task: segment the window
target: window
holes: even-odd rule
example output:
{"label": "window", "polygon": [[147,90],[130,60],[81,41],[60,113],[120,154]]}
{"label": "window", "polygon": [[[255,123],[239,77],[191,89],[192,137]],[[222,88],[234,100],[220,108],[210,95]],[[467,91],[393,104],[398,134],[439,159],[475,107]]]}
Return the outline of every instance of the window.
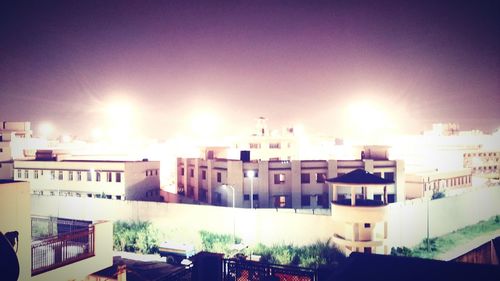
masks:
{"label": "window", "polygon": [[68,174],[68,179],[69,181],[73,181],[73,171],[69,171]]}
{"label": "window", "polygon": [[277,196],[276,195],[274,204],[276,208],[283,208],[287,206],[286,196]]}
{"label": "window", "polygon": [[217,181],[218,183],[222,182],[222,178],[221,180],[222,174],[219,172],[217,172]]}
{"label": "window", "polygon": [[306,184],[310,183],[310,174],[308,173],[301,173],[301,182],[302,184]]}
{"label": "window", "polygon": [[27,178],[25,179],[29,178],[29,170],[25,170],[24,174],[24,178]]}
{"label": "window", "polygon": [[248,170],[244,172],[244,177],[249,177],[249,175],[252,171],[253,172],[253,176],[254,178],[258,177],[258,171],[256,170]]}
{"label": "window", "polygon": [[53,170],[51,170],[51,179],[54,180],[55,180],[55,171]]}
{"label": "window", "polygon": [[374,194],[373,197],[374,200],[378,201],[382,201],[382,195],[380,194]]}
{"label": "window", "polygon": [[21,178],[22,174],[21,170],[19,168],[17,171],[17,177],[20,178]]}
{"label": "window", "polygon": [[246,194],[244,194],[243,199],[245,200],[249,200],[250,199],[250,195]]}
{"label": "window", "polygon": [[101,178],[100,172],[96,172],[96,181],[99,182],[100,182]]}
{"label": "window", "polygon": [[117,182],[121,182],[121,173],[119,172],[117,172],[115,176],[115,181]]}
{"label": "window", "polygon": [[371,226],[371,224],[369,223],[364,223],[364,228],[370,228]]}
{"label": "window", "polygon": [[149,170],[146,170],[146,177],[149,176]]}
{"label": "window", "polygon": [[107,182],[112,182],[112,172],[107,172]]}
{"label": "window", "polygon": [[194,177],[194,169],[190,169],[189,171],[190,175],[190,177]]}
{"label": "window", "polygon": [[0,148],[0,153],[4,152],[3,151],[3,148]]}
{"label": "window", "polygon": [[206,170],[202,170],[202,179],[205,180],[206,180]]}
{"label": "window", "polygon": [[279,149],[281,148],[281,144],[279,143],[270,143],[269,146],[270,149]]}
{"label": "window", "polygon": [[155,170],[155,175],[158,176],[158,169]]}
{"label": "window", "polygon": [[392,180],[393,182],[394,178],[394,172],[385,172],[384,174],[384,178],[390,180]]}
{"label": "window", "polygon": [[63,180],[63,171],[58,171],[58,178],[59,180]]}
{"label": "window", "polygon": [[181,168],[181,176],[184,176],[184,168]]}
{"label": "window", "polygon": [[279,174],[275,174],[274,177],[274,183],[277,184],[281,184],[285,183],[285,174],[281,174],[281,173]]}
{"label": "window", "polygon": [[316,173],[316,183],[325,183],[326,176],[325,173]]}
{"label": "window", "polygon": [[77,171],[77,181],[81,181],[82,179],[82,172],[81,171]]}
{"label": "window", "polygon": [[35,170],[34,173],[34,178],[37,179],[38,179],[39,175],[39,174],[38,170]]}
{"label": "window", "polygon": [[254,202],[255,200],[259,200],[259,195],[257,194],[253,194],[253,198]]}
{"label": "window", "polygon": [[304,206],[310,206],[311,197],[308,195],[302,195],[301,198],[301,205]]}
{"label": "window", "polygon": [[259,143],[250,143],[249,145],[250,149],[259,149],[261,148],[261,144]]}
{"label": "window", "polygon": [[392,203],[395,202],[395,194],[389,194],[388,197],[388,203]]}

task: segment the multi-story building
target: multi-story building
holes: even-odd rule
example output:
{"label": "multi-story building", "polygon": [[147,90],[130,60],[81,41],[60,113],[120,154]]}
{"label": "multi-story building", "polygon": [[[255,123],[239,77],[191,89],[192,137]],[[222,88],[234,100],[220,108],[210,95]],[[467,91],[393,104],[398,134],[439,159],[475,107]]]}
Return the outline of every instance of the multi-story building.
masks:
{"label": "multi-story building", "polygon": [[14,180],[30,181],[33,194],[104,198],[123,200],[160,200],[160,184],[159,175],[160,163],[156,161],[121,161],[89,160],[66,159],[56,156],[50,151],[38,151],[36,160],[14,160]]}
{"label": "multi-story building", "polygon": [[349,254],[352,252],[376,253],[387,254],[388,248],[386,244],[388,229],[387,216],[390,191],[395,185],[395,180],[381,177],[361,169],[357,169],[346,174],[326,180],[332,183],[332,189],[333,199],[331,204],[332,214],[332,218],[335,222],[340,223],[339,227],[335,228],[332,239],[340,247]]}
{"label": "multi-story building", "polygon": [[[75,280],[80,281],[87,280],[88,275],[113,265],[112,238],[112,222],[107,222],[94,223],[90,222],[80,222],[50,218],[44,221],[48,223],[56,223],[49,228],[58,230],[50,237],[41,235],[32,229],[32,221],[30,211],[30,188],[28,182],[15,182],[11,180],[0,180],[0,231],[6,238],[1,244],[0,256],[2,254],[2,277],[11,280],[7,276],[15,278],[17,272],[18,280],[29,281]],[[40,218],[36,218],[38,224],[42,222]],[[37,231],[42,229],[39,224]],[[67,227],[71,225],[79,227]],[[5,240],[11,240],[5,244]]]}
{"label": "multi-story building", "polygon": [[[249,161],[221,159],[178,158],[177,164],[178,170],[177,179],[178,193],[200,202],[216,205],[223,205],[228,206],[232,204],[232,193],[223,186],[228,185],[235,189],[235,206],[246,208],[252,206],[262,208],[329,208],[332,195],[325,180],[334,177],[348,173],[356,169],[362,169],[396,182],[388,191],[389,203],[405,199],[404,188],[404,163],[400,161],[383,159],[370,159],[366,158],[361,160],[331,160]],[[339,190],[339,196],[344,196],[343,190]],[[375,193],[375,197],[382,196]]]}
{"label": "multi-story building", "polygon": [[413,173],[405,175],[406,193],[406,197],[409,199],[424,197],[430,197],[439,192],[453,192],[462,188],[472,187],[472,174],[470,169],[459,169],[461,170],[449,171],[434,171]]}
{"label": "multi-story building", "polygon": [[470,151],[463,154],[463,167],[471,169],[473,175],[484,177],[493,178],[500,178],[500,150],[484,150],[480,149],[482,150]]}
{"label": "multi-story building", "polygon": [[32,138],[32,134],[30,122],[0,122],[0,179],[13,179],[13,161],[16,159],[22,159],[27,149],[37,148],[43,145],[41,140]]}

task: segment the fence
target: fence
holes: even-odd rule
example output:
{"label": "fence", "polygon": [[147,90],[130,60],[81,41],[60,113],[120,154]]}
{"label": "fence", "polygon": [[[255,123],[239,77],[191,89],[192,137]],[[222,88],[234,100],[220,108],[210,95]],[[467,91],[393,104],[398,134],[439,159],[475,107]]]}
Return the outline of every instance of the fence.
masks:
{"label": "fence", "polygon": [[31,246],[31,255],[32,261],[31,266],[32,276],[67,265],[68,264],[93,256],[95,252],[95,235],[94,226],[90,226],[86,229],[64,234],[60,234],[40,241],[34,241]]}
{"label": "fence", "polygon": [[263,263],[245,260],[229,259],[223,259],[223,281],[300,281],[318,281],[318,274],[316,270],[309,268],[297,267]]}

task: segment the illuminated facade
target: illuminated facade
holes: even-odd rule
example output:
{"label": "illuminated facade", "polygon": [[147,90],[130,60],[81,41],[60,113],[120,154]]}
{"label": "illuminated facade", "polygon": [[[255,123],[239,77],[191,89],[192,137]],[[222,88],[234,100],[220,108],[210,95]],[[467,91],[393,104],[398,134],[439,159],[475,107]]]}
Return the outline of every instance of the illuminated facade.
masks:
{"label": "illuminated facade", "polygon": [[115,161],[93,160],[66,160],[57,158],[49,160],[36,160],[14,161],[14,179],[18,180],[29,181],[31,185],[32,193],[42,195],[54,195],[102,198],[122,200],[148,200],[155,201],[160,200],[160,184],[159,175],[160,163],[156,161]]}
{"label": "illuminated facade", "polygon": [[[333,196],[325,180],[358,169],[363,169],[393,180],[397,183],[388,189],[388,197],[390,202],[404,200],[404,165],[403,161],[365,159],[361,160],[302,160],[280,161],[248,161],[220,159],[178,158],[177,165],[177,179],[178,193],[199,202],[216,205],[232,206],[232,196],[222,187],[225,183],[235,188],[235,207],[250,208],[250,198],[253,194],[253,203],[255,208],[329,208]],[[346,196],[350,194],[346,190],[340,189],[337,196]],[[374,193],[375,198],[381,197],[381,193]],[[249,178],[249,171],[253,172],[255,176]]]}

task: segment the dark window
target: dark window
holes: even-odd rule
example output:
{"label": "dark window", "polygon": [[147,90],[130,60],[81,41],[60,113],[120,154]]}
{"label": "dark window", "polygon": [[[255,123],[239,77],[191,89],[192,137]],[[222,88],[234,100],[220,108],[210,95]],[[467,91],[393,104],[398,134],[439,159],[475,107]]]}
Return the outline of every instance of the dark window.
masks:
{"label": "dark window", "polygon": [[365,223],[364,226],[364,228],[370,228],[371,226],[371,224],[369,223]]}
{"label": "dark window", "polygon": [[274,184],[281,184],[285,183],[285,174],[275,174],[274,177]]}
{"label": "dark window", "polygon": [[119,200],[121,200],[121,196],[120,195],[116,195],[116,199]]}
{"label": "dark window", "polygon": [[378,201],[382,201],[382,195],[380,194],[375,194],[374,196],[373,194],[373,199]]}
{"label": "dark window", "polygon": [[221,177],[222,179],[222,174],[219,172],[217,172],[217,181],[218,183],[222,182],[222,180]]}
{"label": "dark window", "polygon": [[388,203],[392,203],[395,202],[395,194],[389,194],[388,197]]}
{"label": "dark window", "polygon": [[[55,180],[55,171],[53,170],[51,170],[51,179],[54,180]],[[20,175],[19,173],[19,177],[22,177]],[[19,172],[20,174],[20,169]]]}
{"label": "dark window", "polygon": [[194,177],[194,169],[190,169],[190,177]]}
{"label": "dark window", "polygon": [[243,199],[245,200],[249,200],[250,199],[250,195],[246,194],[245,194]]}
{"label": "dark window", "polygon": [[96,172],[96,181],[99,182],[100,182],[101,179],[100,172]]}
{"label": "dark window", "polygon": [[301,198],[301,205],[304,206],[310,206],[311,197],[308,195],[302,195]]}
{"label": "dark window", "polygon": [[364,253],[371,254],[372,252],[372,248],[370,247],[364,247]]}
{"label": "dark window", "polygon": [[259,195],[257,194],[253,194],[253,198],[254,202],[255,200],[259,200]]}
{"label": "dark window", "polygon": [[323,173],[316,173],[316,182],[319,183],[325,183],[326,175]]}
{"label": "dark window", "polygon": [[181,174],[183,177],[184,173],[184,168],[181,168]]}
{"label": "dark window", "polygon": [[68,179],[69,181],[73,181],[73,171],[69,171],[68,174]]}
{"label": "dark window", "polygon": [[394,173],[392,172],[385,172],[384,174],[384,178],[390,180],[394,180]]}
{"label": "dark window", "polygon": [[63,180],[63,171],[59,171],[58,174],[58,178],[59,180]]}
{"label": "dark window", "polygon": [[115,176],[115,181],[117,182],[121,182],[121,173],[119,172],[117,172]]}
{"label": "dark window", "polygon": [[301,183],[304,184],[310,183],[310,174],[308,173],[301,173]]}
{"label": "dark window", "polygon": [[107,172],[107,182],[112,182],[112,172]]}
{"label": "dark window", "polygon": [[206,178],[206,170],[202,170],[202,179],[205,180]]}

